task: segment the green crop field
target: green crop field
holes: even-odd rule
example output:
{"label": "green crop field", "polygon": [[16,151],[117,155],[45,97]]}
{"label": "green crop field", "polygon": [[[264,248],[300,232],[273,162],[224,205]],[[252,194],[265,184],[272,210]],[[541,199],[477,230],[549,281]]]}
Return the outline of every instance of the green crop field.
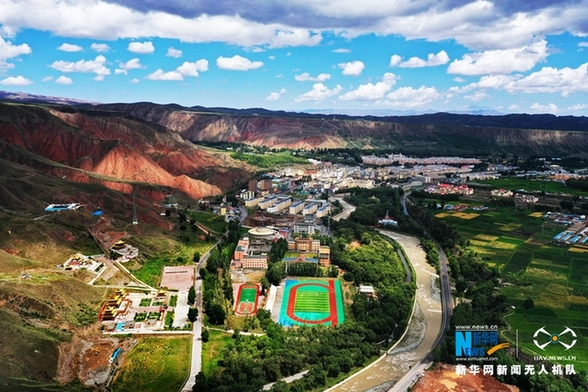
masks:
{"label": "green crop field", "polygon": [[153,391],[179,391],[189,374],[190,368],[190,359],[192,339],[187,337],[177,338],[150,338],[141,339],[136,346],[132,348],[125,360],[111,387],[112,391],[123,391],[127,392],[138,391],[144,392]]}
{"label": "green crop field", "polygon": [[576,189],[568,188],[564,183],[549,181],[541,181],[529,179],[507,177],[495,180],[477,180],[474,182],[490,185],[495,188],[501,188],[514,191],[522,189],[529,191],[544,191],[550,193],[567,193],[581,195],[588,195],[588,192],[582,191]]}
{"label": "green crop field", "polygon": [[[480,216],[469,220],[453,217],[450,212],[441,219],[452,225],[465,237],[470,240],[470,246],[489,266],[499,268],[507,285],[499,291],[508,297],[508,303],[516,307],[506,319],[512,328],[504,333],[511,341],[515,341],[515,330],[519,331],[519,343],[527,352],[537,355],[576,356],[575,369],[588,370],[588,331],[585,313],[588,309],[588,253],[583,253],[581,249],[555,245],[551,241],[554,236],[565,228],[560,225],[556,225],[540,217],[532,216],[530,211],[516,211],[512,208],[503,207],[480,212]],[[551,344],[541,351],[533,342],[533,335],[541,327],[554,334],[560,333],[568,327],[574,330],[577,335],[577,344],[567,352],[562,345]],[[526,310],[523,305],[526,299],[533,299],[534,307]]]}

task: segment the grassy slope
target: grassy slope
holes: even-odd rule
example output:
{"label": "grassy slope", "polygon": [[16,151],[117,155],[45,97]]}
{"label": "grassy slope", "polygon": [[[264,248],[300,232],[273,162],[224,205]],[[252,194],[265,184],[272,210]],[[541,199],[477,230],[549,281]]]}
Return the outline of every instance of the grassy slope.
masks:
{"label": "grassy slope", "polygon": [[137,391],[145,392],[154,391],[176,391],[180,389],[189,374],[190,368],[191,338],[157,338],[151,337],[141,339],[128,355],[120,371],[111,386],[112,391],[130,392]]}

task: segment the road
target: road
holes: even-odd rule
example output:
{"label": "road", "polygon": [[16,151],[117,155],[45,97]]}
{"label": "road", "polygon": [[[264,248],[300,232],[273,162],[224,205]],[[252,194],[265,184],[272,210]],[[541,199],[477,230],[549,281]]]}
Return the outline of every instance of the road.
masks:
{"label": "road", "polygon": [[195,383],[195,378],[202,368],[202,343],[201,339],[202,329],[202,319],[203,315],[202,304],[202,281],[200,278],[200,269],[203,268],[210,255],[211,250],[217,247],[223,237],[220,238],[205,254],[201,256],[200,260],[196,267],[196,279],[195,283],[196,299],[195,303],[199,311],[197,320],[193,323],[192,338],[192,349],[190,375],[189,375],[185,384],[181,390],[183,392],[190,392]]}
{"label": "road", "polygon": [[347,219],[352,212],[355,211],[356,207],[346,202],[343,198],[339,197],[331,197],[330,199],[334,200],[338,200],[340,202],[344,209],[341,213],[338,214],[333,217],[333,220],[338,221],[341,219]]}

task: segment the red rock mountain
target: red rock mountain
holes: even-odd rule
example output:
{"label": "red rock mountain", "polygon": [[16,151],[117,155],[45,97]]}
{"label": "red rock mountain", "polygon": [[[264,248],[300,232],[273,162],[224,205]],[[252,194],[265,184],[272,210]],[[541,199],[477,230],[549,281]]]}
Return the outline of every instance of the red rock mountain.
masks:
{"label": "red rock mountain", "polygon": [[100,108],[127,113],[137,118],[166,127],[193,142],[235,142],[274,148],[368,148],[381,147],[397,149],[403,152],[437,155],[448,154],[454,155],[491,154],[501,153],[525,155],[563,155],[576,154],[585,155],[588,150],[588,117],[558,117],[550,115],[515,115],[499,116],[459,115],[443,113],[429,115],[398,117],[362,117],[315,115],[303,113],[271,112],[263,109],[187,108],[176,105],[160,105],[148,103],[98,105]]}
{"label": "red rock mountain", "polygon": [[[244,169],[236,168],[236,164],[213,156],[164,127],[118,113],[90,110],[78,110],[68,107],[52,107],[12,104],[0,104],[0,157],[30,165],[45,172],[80,182],[99,182],[113,189],[131,193],[133,183],[144,183],[177,189],[194,199],[219,194],[231,185],[233,180],[245,180],[248,175]],[[207,178],[207,182],[202,181],[199,177]]]}

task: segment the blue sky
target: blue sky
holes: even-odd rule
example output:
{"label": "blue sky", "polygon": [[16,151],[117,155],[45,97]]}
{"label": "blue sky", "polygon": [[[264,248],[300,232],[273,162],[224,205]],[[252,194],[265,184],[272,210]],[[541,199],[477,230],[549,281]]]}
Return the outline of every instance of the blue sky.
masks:
{"label": "blue sky", "polygon": [[490,110],[505,113],[551,113],[559,115],[588,115],[588,0],[537,0],[533,2],[470,0],[373,0],[365,3],[354,0],[235,0],[219,1],[168,0],[4,0],[0,6],[0,90],[65,97],[97,102],[137,102],[176,103],[187,106],[261,107],[276,110],[326,110],[343,113],[384,114],[394,111],[415,111],[420,112]]}

